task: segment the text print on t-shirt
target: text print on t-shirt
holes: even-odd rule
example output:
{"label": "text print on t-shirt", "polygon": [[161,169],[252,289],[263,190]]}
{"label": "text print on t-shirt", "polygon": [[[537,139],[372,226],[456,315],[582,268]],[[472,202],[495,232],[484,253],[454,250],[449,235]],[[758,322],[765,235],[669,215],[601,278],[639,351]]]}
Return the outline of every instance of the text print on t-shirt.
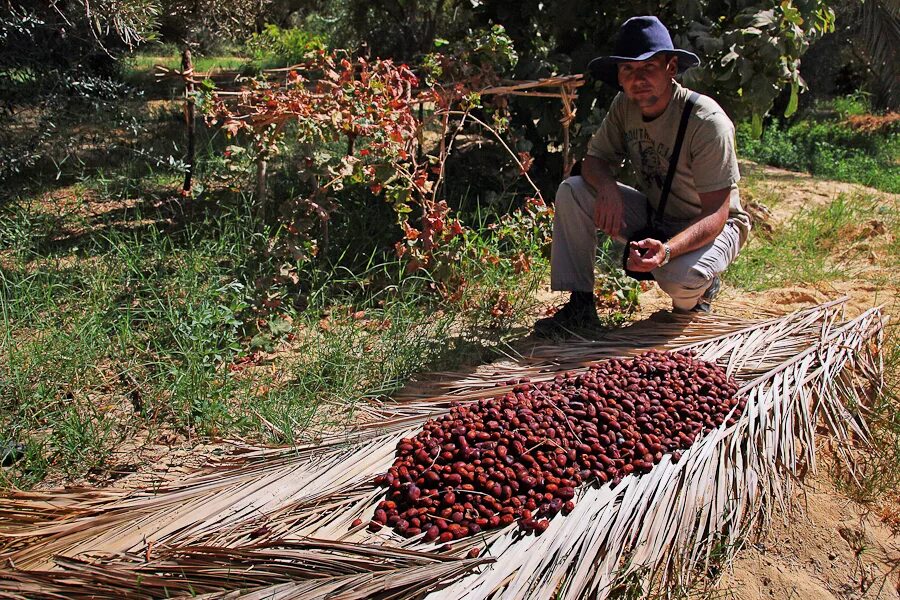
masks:
{"label": "text print on t-shirt", "polygon": [[671,151],[667,144],[653,140],[644,128],[635,128],[625,132],[625,143],[631,147],[630,155],[639,157],[640,164],[635,166],[638,172],[645,190],[651,188],[662,189],[664,181],[664,176],[668,168],[668,161]]}

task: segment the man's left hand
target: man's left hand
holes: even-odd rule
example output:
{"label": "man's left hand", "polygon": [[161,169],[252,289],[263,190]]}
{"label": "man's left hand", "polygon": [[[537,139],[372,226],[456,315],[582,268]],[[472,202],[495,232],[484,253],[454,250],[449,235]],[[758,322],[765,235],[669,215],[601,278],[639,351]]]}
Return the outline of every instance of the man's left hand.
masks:
{"label": "man's left hand", "polygon": [[648,272],[660,266],[665,259],[665,244],[661,241],[650,238],[638,241],[631,242],[628,249],[630,249],[627,264],[629,270],[637,272]]}

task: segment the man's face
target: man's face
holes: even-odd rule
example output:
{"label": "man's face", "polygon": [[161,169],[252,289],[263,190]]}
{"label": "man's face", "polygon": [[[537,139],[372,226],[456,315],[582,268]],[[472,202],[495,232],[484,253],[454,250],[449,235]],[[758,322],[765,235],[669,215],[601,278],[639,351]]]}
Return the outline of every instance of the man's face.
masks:
{"label": "man's face", "polygon": [[618,80],[627,97],[638,104],[645,116],[658,116],[666,107],[671,97],[671,82],[677,71],[677,58],[660,54],[643,61],[630,61],[619,63],[618,68]]}

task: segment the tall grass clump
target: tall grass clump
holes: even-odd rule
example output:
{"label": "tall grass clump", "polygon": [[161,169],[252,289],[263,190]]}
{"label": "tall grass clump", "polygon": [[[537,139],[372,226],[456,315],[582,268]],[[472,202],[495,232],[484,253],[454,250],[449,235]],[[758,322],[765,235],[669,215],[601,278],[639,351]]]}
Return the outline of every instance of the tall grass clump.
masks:
{"label": "tall grass clump", "polygon": [[[216,266],[221,257],[246,242],[239,227],[227,227],[228,219],[213,223],[201,223],[174,233],[158,223],[136,231],[109,229],[81,241],[83,257],[55,257],[34,252],[18,254],[0,281],[4,334],[1,340],[0,423],[11,439],[44,448],[42,459],[72,475],[98,467],[137,417],[154,423],[167,422],[186,431],[211,431],[227,418],[216,409],[229,392],[230,380],[220,367],[240,351],[242,297],[240,284],[227,271]],[[30,466],[24,463],[19,472],[27,477]],[[222,237],[206,235],[214,227]],[[42,242],[34,240],[30,246],[41,248]]]}
{"label": "tall grass clump", "polygon": [[[374,247],[351,236],[333,238],[341,243],[297,271],[309,280],[273,310],[260,303],[260,254],[271,235],[255,221],[251,199],[239,196],[200,206],[198,214],[176,218],[151,207],[135,207],[125,222],[80,224],[88,229],[76,242],[61,238],[57,223],[44,218],[41,206],[24,204],[0,214],[3,268],[0,277],[0,431],[24,451],[0,485],[30,486],[49,476],[63,476],[70,481],[107,474],[116,461],[116,449],[140,432],[172,431],[185,438],[242,435],[274,443],[299,443],[338,423],[348,423],[360,401],[389,395],[423,371],[446,368],[486,357],[527,321],[535,290],[547,272],[534,224],[526,218],[500,221],[460,237],[455,273],[407,272],[407,265],[389,249]],[[107,193],[98,182],[86,182],[92,193]]]}
{"label": "tall grass clump", "polygon": [[875,198],[862,194],[842,195],[826,205],[813,207],[796,215],[788,222],[778,227],[769,235],[763,233],[754,235],[725,274],[726,279],[733,285],[743,289],[755,291],[788,285],[807,284],[829,280],[848,275],[852,267],[849,259],[871,249],[868,245],[872,239],[879,244],[885,241],[885,249],[879,249],[879,256],[889,256],[890,240],[894,240],[900,232],[900,214],[897,206],[888,200]]}

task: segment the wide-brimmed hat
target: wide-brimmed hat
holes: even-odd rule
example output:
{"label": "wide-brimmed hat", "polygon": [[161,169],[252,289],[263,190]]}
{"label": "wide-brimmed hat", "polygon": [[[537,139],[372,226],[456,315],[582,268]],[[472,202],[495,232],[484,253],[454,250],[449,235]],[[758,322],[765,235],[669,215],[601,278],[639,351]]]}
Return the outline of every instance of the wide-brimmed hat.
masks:
{"label": "wide-brimmed hat", "polygon": [[663,23],[656,16],[637,16],[629,19],[621,26],[612,55],[597,57],[589,63],[588,68],[596,77],[605,83],[618,87],[617,66],[622,61],[643,61],[661,53],[676,56],[678,60],[678,73],[700,64],[700,59],[696,54],[683,50],[674,48],[670,33]]}

